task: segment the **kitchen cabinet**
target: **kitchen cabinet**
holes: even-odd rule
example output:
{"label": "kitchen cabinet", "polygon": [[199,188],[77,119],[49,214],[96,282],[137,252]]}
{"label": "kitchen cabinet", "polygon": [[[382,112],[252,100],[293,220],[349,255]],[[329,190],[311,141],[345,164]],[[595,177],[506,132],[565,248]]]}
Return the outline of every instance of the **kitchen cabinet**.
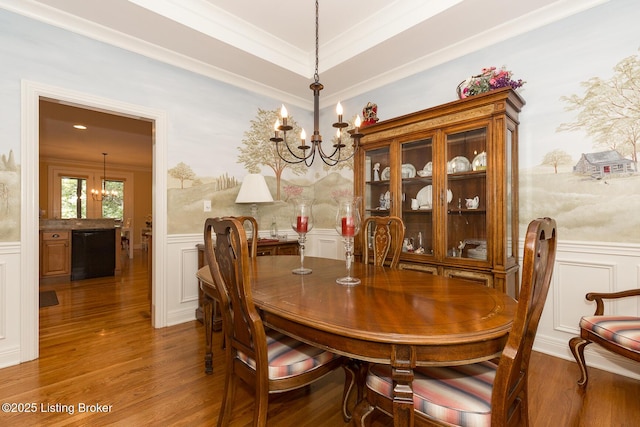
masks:
{"label": "kitchen cabinet", "polygon": [[53,277],[69,278],[71,271],[71,255],[70,230],[48,230],[40,232],[40,278],[55,278]]}
{"label": "kitchen cabinet", "polygon": [[[525,101],[512,89],[501,89],[384,121],[362,128],[361,147],[356,154],[354,179],[355,193],[363,198],[362,217],[394,215],[402,217],[406,229],[400,268],[418,269],[429,273],[472,280],[516,296],[518,292],[518,116]],[[355,251],[361,254],[361,246],[366,239],[359,241]]]}

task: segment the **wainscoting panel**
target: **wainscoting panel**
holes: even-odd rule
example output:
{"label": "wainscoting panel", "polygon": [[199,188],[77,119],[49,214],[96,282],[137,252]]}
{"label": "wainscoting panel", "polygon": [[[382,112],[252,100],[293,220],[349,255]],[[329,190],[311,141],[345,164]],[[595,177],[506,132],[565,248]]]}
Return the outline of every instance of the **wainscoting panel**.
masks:
{"label": "wainscoting panel", "polygon": [[[581,242],[565,242],[559,241],[552,285],[541,319],[534,347],[538,351],[568,360],[574,361],[568,346],[568,341],[579,333],[578,324],[582,316],[594,314],[596,303],[585,300],[585,295],[589,292],[613,292],[640,287],[640,245]],[[640,364],[612,354],[594,344],[585,347],[585,356],[589,367],[598,368],[634,378],[640,379]],[[605,304],[606,312],[610,314],[622,314],[640,316],[640,298],[630,298],[611,304]],[[579,377],[578,366],[575,370],[577,382]],[[520,245],[520,255],[523,250],[523,240]]]}
{"label": "wainscoting panel", "polygon": [[559,285],[553,287],[554,330],[575,334],[579,333],[577,319],[584,315],[593,314],[594,304],[584,299],[587,292],[612,292],[615,288],[616,264],[599,264],[557,259],[554,271],[555,278],[554,282]]}
{"label": "wainscoting panel", "polygon": [[193,234],[189,235],[170,235],[167,239],[167,266],[166,270],[167,280],[167,322],[169,326],[194,320],[197,306],[197,293],[198,285],[195,276],[197,269],[197,250],[196,245],[202,242],[202,234]]}
{"label": "wainscoting panel", "polygon": [[181,250],[182,258],[181,268],[182,274],[180,303],[187,303],[195,301],[197,302],[198,296],[198,282],[195,276],[195,272],[198,270],[197,257],[197,249],[194,244],[192,248]]}
{"label": "wainscoting panel", "polygon": [[[6,296],[7,290],[6,265],[5,261],[0,261],[0,307],[4,308],[7,304],[7,300]],[[6,316],[0,316],[0,341],[6,340],[7,336],[7,325]]]}
{"label": "wainscoting panel", "polygon": [[[23,342],[21,332],[33,330],[32,317],[22,312],[22,303],[24,298],[30,298],[31,293],[20,288],[24,285],[21,279],[21,273],[20,244],[6,243],[0,243],[0,368],[21,363],[22,350],[21,346]],[[24,303],[31,305],[37,314],[38,307],[38,292],[33,299]]]}

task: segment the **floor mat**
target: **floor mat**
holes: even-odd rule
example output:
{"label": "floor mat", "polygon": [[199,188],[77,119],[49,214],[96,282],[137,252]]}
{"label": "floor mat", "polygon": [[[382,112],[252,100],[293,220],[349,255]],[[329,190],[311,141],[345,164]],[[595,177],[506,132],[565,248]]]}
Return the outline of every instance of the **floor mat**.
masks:
{"label": "floor mat", "polygon": [[45,291],[39,292],[39,306],[40,308],[58,305],[59,303],[56,292],[52,290],[48,291]]}

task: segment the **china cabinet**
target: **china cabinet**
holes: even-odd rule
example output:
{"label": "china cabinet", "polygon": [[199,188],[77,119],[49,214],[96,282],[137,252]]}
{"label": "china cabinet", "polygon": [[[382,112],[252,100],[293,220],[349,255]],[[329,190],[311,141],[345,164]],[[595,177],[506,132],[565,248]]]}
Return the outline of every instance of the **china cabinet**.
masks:
{"label": "china cabinet", "polygon": [[[362,216],[396,215],[402,218],[406,228],[399,268],[415,269],[446,276],[473,280],[516,296],[518,292],[518,115],[525,102],[513,89],[501,89],[377,123],[361,129],[363,136],[355,163],[354,183],[356,195],[362,197]],[[363,238],[358,243],[356,253],[361,254],[368,230],[363,230]]]}

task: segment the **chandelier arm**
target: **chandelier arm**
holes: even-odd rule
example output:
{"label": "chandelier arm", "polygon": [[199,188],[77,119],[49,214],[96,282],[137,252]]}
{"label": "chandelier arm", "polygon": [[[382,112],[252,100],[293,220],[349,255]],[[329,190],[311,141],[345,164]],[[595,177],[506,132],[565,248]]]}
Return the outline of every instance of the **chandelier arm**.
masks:
{"label": "chandelier arm", "polygon": [[295,155],[296,154],[292,153],[285,140],[284,145],[287,146],[288,152],[295,157],[299,159],[300,160],[294,161],[290,160],[284,157],[280,151],[278,142],[274,143],[276,144],[276,152],[280,159],[286,163],[291,164],[298,164],[304,161],[305,159]]}
{"label": "chandelier arm", "polygon": [[[340,162],[349,160],[354,157],[355,153],[355,146],[353,152],[347,157],[341,157],[342,152],[340,147],[336,147],[331,155],[326,155],[320,146],[319,148],[320,156],[325,163],[330,166],[334,166]],[[331,160],[334,164],[329,164],[326,160]],[[334,159],[335,153],[338,153],[338,157]]]}
{"label": "chandelier arm", "polygon": [[[291,149],[286,141],[286,134],[283,140],[284,144],[287,148],[287,150],[291,156],[298,160],[290,160],[284,157],[280,151],[279,146],[279,142],[276,142],[276,151],[281,160],[289,164],[298,164],[304,162],[307,166],[311,165],[313,161],[313,157],[315,157],[315,150],[312,150],[312,153],[303,157],[296,155]],[[307,164],[306,160],[311,157],[311,163]]]}
{"label": "chandelier arm", "polygon": [[[309,156],[305,159],[305,165],[308,167],[310,167],[315,159],[316,152],[315,148],[315,146]],[[311,159],[308,161],[306,160]]]}
{"label": "chandelier arm", "polygon": [[[292,151],[287,141],[286,135],[286,131],[284,131],[283,134],[283,142],[287,149],[290,154],[295,158],[299,160],[299,161],[287,162],[290,163],[295,164],[305,160],[312,156],[310,155],[312,154],[304,154],[303,156],[299,156]],[[313,148],[315,147],[311,146],[308,148],[311,148],[314,152]],[[283,158],[283,160],[287,161],[287,160]],[[303,152],[305,151],[304,149]]]}

